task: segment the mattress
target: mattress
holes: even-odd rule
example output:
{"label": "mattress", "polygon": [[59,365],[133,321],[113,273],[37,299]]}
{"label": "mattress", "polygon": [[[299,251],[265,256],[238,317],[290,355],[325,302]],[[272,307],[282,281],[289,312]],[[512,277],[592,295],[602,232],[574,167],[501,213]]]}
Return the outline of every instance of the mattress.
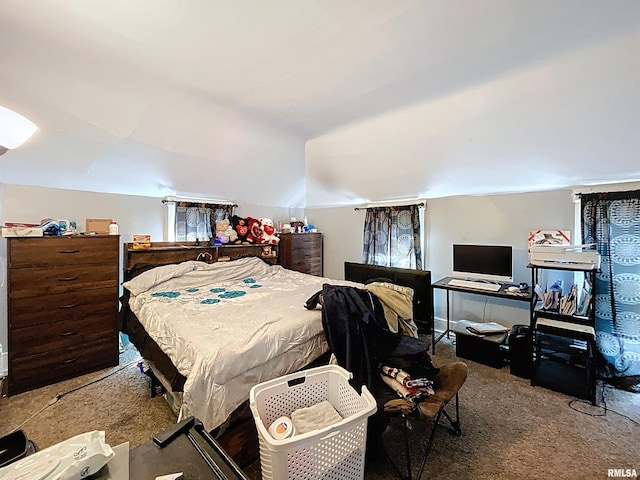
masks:
{"label": "mattress", "polygon": [[170,359],[180,373],[186,377],[181,415],[193,415],[200,419],[209,431],[223,424],[233,410],[247,400],[251,386],[300,369],[328,350],[323,328],[320,310],[308,310],[304,308],[305,301],[321,289],[324,283],[358,285],[353,283],[308,275],[267,264],[259,258],[251,257],[228,262],[206,263],[192,261],[159,267],[148,271],[123,284],[130,293],[129,306],[149,335]]}

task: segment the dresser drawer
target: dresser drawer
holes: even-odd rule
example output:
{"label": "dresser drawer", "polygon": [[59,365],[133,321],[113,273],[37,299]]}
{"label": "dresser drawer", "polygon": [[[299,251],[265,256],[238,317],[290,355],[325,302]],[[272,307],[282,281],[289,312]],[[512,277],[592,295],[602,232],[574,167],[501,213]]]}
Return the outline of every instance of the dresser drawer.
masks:
{"label": "dresser drawer", "polygon": [[304,258],[295,260],[292,262],[291,269],[304,273],[317,276],[321,276],[322,272],[322,262],[320,258],[314,257],[316,258]]}
{"label": "dresser drawer", "polygon": [[15,394],[77,376],[81,374],[118,364],[118,341],[116,336],[85,344],[20,358],[13,358],[10,363],[8,381],[9,395]]}
{"label": "dresser drawer", "polygon": [[59,294],[43,295],[36,297],[9,298],[9,318],[10,328],[18,328],[46,324],[60,321],[65,322],[86,317],[91,315],[106,314],[117,315],[118,307],[117,286],[104,288],[70,292]]}
{"label": "dresser drawer", "polygon": [[292,257],[302,256],[311,257],[321,257],[321,247],[318,245],[309,245],[301,244],[303,245],[293,244],[291,247],[291,253]]}
{"label": "dresser drawer", "polygon": [[117,335],[117,319],[115,313],[110,314],[96,315],[88,317],[62,322],[55,322],[42,325],[37,328],[15,328],[10,331],[10,354],[12,358],[21,357],[41,353],[91,342],[107,337],[113,337]]}
{"label": "dresser drawer", "polygon": [[321,236],[318,234],[306,233],[304,234],[298,234],[293,236],[291,240],[292,248],[302,248],[306,249],[313,248],[318,248],[321,246],[322,240]]}
{"label": "dresser drawer", "polygon": [[117,265],[119,260],[119,236],[77,237],[68,237],[60,237],[22,238],[12,238],[8,245],[8,260],[9,268],[40,266],[73,265],[80,265],[108,263]]}
{"label": "dresser drawer", "polygon": [[12,298],[30,297],[93,288],[118,286],[118,273],[116,263],[111,264],[44,267],[9,268],[9,281],[12,287],[9,293]]}

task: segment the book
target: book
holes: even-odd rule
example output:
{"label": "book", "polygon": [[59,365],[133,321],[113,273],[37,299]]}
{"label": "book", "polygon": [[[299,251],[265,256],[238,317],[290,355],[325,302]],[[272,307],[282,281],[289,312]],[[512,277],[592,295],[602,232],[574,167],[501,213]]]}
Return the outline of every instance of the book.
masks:
{"label": "book", "polygon": [[494,322],[489,322],[485,323],[472,323],[465,328],[471,333],[478,335],[483,335],[500,334],[505,333],[510,331],[510,328]]}
{"label": "book", "polygon": [[592,285],[586,277],[583,284],[582,293],[582,300],[576,310],[576,315],[581,316],[587,316],[589,313],[589,308],[591,303],[592,293]]}
{"label": "book", "polygon": [[133,235],[133,249],[146,249],[151,248],[151,236],[149,235],[141,235],[135,234],[137,235]]}

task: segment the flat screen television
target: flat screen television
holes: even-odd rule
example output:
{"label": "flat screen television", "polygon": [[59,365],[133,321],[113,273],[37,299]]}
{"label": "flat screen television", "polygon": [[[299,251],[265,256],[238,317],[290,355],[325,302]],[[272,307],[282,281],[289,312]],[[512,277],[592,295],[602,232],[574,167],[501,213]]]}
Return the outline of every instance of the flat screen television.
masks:
{"label": "flat screen television", "polygon": [[513,283],[513,254],[511,246],[497,245],[463,244],[453,244],[453,277]]}

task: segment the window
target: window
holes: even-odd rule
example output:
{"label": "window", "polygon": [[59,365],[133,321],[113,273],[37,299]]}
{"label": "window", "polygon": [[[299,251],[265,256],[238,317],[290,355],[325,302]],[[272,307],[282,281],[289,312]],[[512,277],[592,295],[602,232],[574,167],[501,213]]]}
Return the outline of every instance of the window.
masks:
{"label": "window", "polygon": [[167,205],[168,233],[167,237],[169,242],[179,241],[210,241],[215,231],[215,221],[227,218],[230,220],[233,215],[233,209],[238,206],[229,202],[221,202],[213,203],[182,200],[171,197],[163,200],[163,204]]}
{"label": "window", "polygon": [[420,220],[421,204],[393,206],[367,207],[365,218],[362,263],[369,264],[403,268],[422,269],[422,228]]}

